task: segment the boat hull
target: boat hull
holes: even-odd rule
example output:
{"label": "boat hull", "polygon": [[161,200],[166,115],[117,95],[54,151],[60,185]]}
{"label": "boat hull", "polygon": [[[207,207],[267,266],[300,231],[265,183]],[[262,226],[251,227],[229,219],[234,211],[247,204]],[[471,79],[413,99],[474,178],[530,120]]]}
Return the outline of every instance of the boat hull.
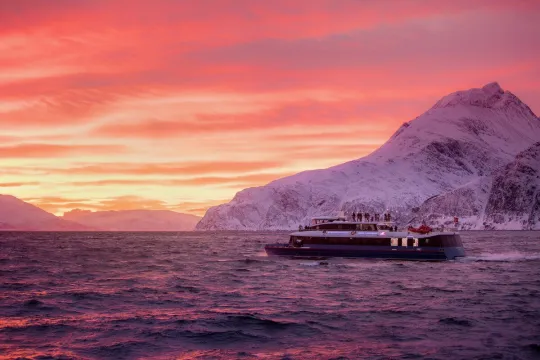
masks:
{"label": "boat hull", "polygon": [[374,247],[370,246],[357,246],[335,247],[330,246],[306,247],[294,247],[283,244],[270,244],[265,246],[266,253],[270,256],[282,256],[308,258],[324,258],[333,257],[356,258],[370,258],[389,259],[412,260],[440,261],[451,260],[465,255],[463,247],[450,247],[429,249],[413,247],[403,247],[381,246]]}

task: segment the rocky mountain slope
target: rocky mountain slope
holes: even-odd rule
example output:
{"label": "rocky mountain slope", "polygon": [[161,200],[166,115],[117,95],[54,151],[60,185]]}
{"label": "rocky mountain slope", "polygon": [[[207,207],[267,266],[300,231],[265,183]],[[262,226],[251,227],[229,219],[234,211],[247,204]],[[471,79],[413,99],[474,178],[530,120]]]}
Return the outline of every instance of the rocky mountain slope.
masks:
{"label": "rocky mountain slope", "polygon": [[540,230],[540,141],[526,150],[518,154],[512,162],[495,171],[491,175],[480,178],[464,186],[432,198],[423,203],[414,214],[417,222],[424,220],[435,225],[448,225],[452,223],[454,216],[458,216],[460,220],[460,226],[464,229],[503,229],[514,230],[533,229]]}
{"label": "rocky mountain slope", "polygon": [[0,195],[0,230],[14,230],[37,231],[81,231],[94,230],[90,227],[70,221],[61,219],[31,204],[25,202],[11,195]]}
{"label": "rocky mountain slope", "polygon": [[[341,210],[349,213],[356,211],[379,213],[389,210],[402,225],[417,217],[420,206],[429,198],[459,189],[465,197],[477,191],[474,182],[478,182],[480,187],[489,186],[484,178],[513,161],[517,154],[531,146],[540,139],[540,121],[527,106],[509,91],[505,91],[495,82],[481,88],[459,91],[444,97],[425,113],[411,121],[404,123],[384,145],[368,156],[326,169],[308,171],[274,181],[264,186],[242,190],[230,202],[209,209],[197,226],[199,230],[216,229],[294,229],[300,224],[306,224],[312,216],[331,215]],[[479,204],[483,202],[482,194],[475,194],[479,197],[475,201]]]}
{"label": "rocky mountain slope", "polygon": [[133,210],[111,211],[100,211],[94,212],[86,210],[80,210],[76,209],[64,214],[63,219],[70,220],[88,226],[97,228],[107,231],[189,231],[194,230],[195,226],[201,218],[197,216],[166,210]]}

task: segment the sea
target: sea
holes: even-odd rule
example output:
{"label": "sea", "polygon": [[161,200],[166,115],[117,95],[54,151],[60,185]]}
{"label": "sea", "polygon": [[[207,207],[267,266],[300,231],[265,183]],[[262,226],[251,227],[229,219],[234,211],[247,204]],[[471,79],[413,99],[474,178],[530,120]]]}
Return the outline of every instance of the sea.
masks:
{"label": "sea", "polygon": [[301,260],[266,256],[263,248],[266,243],[287,242],[287,232],[173,232],[139,233],[117,232],[0,232],[0,359],[385,359],[540,359],[540,232],[514,231],[471,231],[461,233],[467,256],[456,261],[436,262],[354,259]]}

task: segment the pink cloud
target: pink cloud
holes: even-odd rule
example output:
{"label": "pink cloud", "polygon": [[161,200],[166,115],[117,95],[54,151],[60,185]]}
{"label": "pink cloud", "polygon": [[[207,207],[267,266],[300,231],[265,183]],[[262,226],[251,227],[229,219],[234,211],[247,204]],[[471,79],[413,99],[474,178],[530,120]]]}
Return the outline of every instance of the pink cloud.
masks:
{"label": "pink cloud", "polygon": [[119,152],[124,151],[124,147],[117,145],[69,145],[47,144],[41,144],[36,143],[32,144],[23,144],[8,146],[0,146],[0,157],[7,158],[48,158],[55,157],[76,156],[86,154],[100,154],[105,155],[114,152]]}
{"label": "pink cloud", "polygon": [[63,168],[37,168],[35,169],[49,173],[80,175],[113,175],[117,174],[138,176],[147,175],[180,175],[189,176],[205,174],[220,174],[227,173],[231,174],[280,168],[284,163],[280,161],[221,161],[217,162],[199,161],[200,162],[184,163],[105,163]]}

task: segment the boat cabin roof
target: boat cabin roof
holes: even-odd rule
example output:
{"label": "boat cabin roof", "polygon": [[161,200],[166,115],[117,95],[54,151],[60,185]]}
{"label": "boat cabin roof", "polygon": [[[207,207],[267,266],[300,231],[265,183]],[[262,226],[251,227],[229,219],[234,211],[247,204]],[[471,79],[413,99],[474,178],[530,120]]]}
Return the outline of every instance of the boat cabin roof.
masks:
{"label": "boat cabin roof", "polygon": [[364,222],[342,221],[322,221],[318,223],[313,223],[305,228],[299,227],[299,231],[317,231],[321,230],[344,231],[377,231],[381,230],[386,231],[391,231],[396,228],[395,224],[391,222]]}
{"label": "boat cabin roof", "polygon": [[347,219],[345,217],[335,216],[318,216],[320,217],[315,217],[311,219],[314,220],[330,220],[334,221],[337,220],[341,220],[343,221]]}
{"label": "boat cabin roof", "polygon": [[337,216],[319,216],[321,217],[316,217],[312,218],[311,223],[312,225],[323,224],[321,223],[340,222],[346,222],[347,220],[346,218]]}
{"label": "boat cabin roof", "polygon": [[312,225],[316,225],[326,223],[345,223],[352,224],[350,223],[359,224],[372,224],[380,226],[389,225],[391,225],[396,224],[392,221],[385,222],[377,221],[352,221],[348,220],[344,217],[334,216],[319,216],[321,217],[316,217],[312,218],[311,223]]}

